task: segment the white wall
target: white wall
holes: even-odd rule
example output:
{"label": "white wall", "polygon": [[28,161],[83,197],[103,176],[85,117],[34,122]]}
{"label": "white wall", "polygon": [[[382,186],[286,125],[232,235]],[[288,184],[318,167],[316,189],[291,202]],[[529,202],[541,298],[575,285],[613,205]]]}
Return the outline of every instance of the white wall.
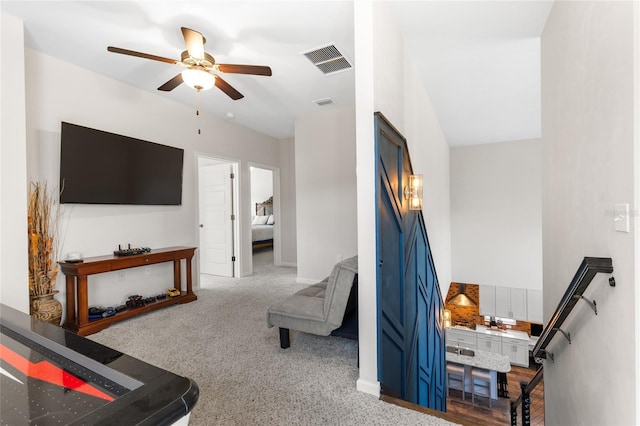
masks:
{"label": "white wall", "polygon": [[[640,71],[640,32],[640,3],[634,1],[634,71],[634,109],[635,113],[634,132],[634,146],[635,204],[636,208],[633,212],[636,221],[635,232],[635,247],[636,253],[640,253],[640,226],[636,223],[640,217],[640,114],[636,113],[640,110]],[[636,369],[635,380],[636,398],[635,411],[636,424],[640,424],[640,338],[636,338],[640,332],[640,298],[635,296],[635,333],[636,337],[635,346]],[[635,288],[640,290],[640,256],[635,255]]]}
{"label": "white wall", "polygon": [[442,294],[446,295],[451,279],[451,239],[449,171],[449,146],[443,134],[425,88],[421,81],[413,60],[407,51],[404,40],[385,2],[375,2],[374,7],[374,109],[381,112],[400,132],[406,138],[414,172],[423,174],[423,211],[430,245]]}
{"label": "white wall", "polygon": [[355,149],[355,111],[352,106],[332,108],[295,120],[295,140],[297,239],[297,280],[303,283],[315,283],[328,276],[338,257],[347,258],[357,254],[357,245]]}
{"label": "white wall", "polygon": [[438,122],[425,89],[420,81],[414,64],[405,47],[405,43],[384,2],[363,2],[355,2],[355,43],[358,62],[356,78],[358,199],[359,295],[359,310],[360,375],[357,386],[359,390],[375,394],[379,392],[379,384],[377,380],[376,271],[375,182],[375,166],[373,120],[373,111],[380,111],[407,139],[414,171],[424,175],[424,194],[423,211],[441,290],[446,296],[451,278],[449,180],[449,149]]}
{"label": "white wall", "polygon": [[[249,215],[250,193],[248,173],[248,162],[256,162],[277,167],[279,160],[279,144],[277,140],[206,114],[197,119],[193,108],[170,101],[164,96],[138,90],[100,75],[28,49],[26,58],[27,80],[27,117],[28,173],[30,178],[44,177],[56,184],[58,179],[60,121],[66,121],[185,149],[182,206],[64,205],[68,226],[62,252],[78,251],[87,256],[108,254],[119,244],[130,243],[134,246],[164,247],[178,245],[195,245],[197,241],[196,153],[240,162],[239,180],[241,209],[247,211],[247,218],[241,225],[242,257],[251,257],[250,219]],[[89,303],[105,305],[120,304],[126,295],[135,294],[150,295],[161,292],[171,285],[171,264],[153,265],[149,277],[140,269],[127,270],[123,281],[118,280],[117,274],[108,273],[90,277]],[[58,288],[64,291],[63,278],[58,279]]]}
{"label": "white wall", "polygon": [[542,289],[541,153],[540,139],[451,148],[451,201],[452,281],[458,282],[521,288]]}
{"label": "white wall", "polygon": [[405,128],[403,133],[407,140],[414,173],[423,174],[423,213],[429,241],[442,296],[446,297],[451,281],[451,241],[450,160],[450,148],[441,128],[425,87],[411,57],[405,53],[404,61],[405,97]]}
{"label": "white wall", "polygon": [[2,67],[0,78],[1,119],[0,170],[0,302],[26,313],[29,312],[28,270],[27,249],[27,204],[25,120],[25,93],[24,38],[23,21],[2,13],[0,31],[1,50],[0,62],[9,65]]}
{"label": "white wall", "polygon": [[615,203],[629,203],[632,211],[639,207],[634,206],[634,119],[640,112],[633,109],[634,77],[640,70],[633,68],[633,4],[629,2],[555,2],[542,37],[542,189],[544,309],[546,318],[554,310],[584,256],[612,257],[617,286],[613,288],[608,285],[607,274],[599,274],[590,285],[586,297],[597,300],[598,316],[580,302],[562,329],[571,333],[571,346],[559,335],[548,348],[555,354],[555,363],[545,361],[545,423],[550,424],[594,424],[627,425],[636,424],[636,356],[635,301],[638,296],[635,289],[634,262],[638,255],[634,247],[634,229],[637,225],[638,215],[632,216],[630,233],[615,232],[612,211]]}
{"label": "white wall", "polygon": [[355,68],[356,130],[356,165],[357,181],[358,277],[359,373],[357,390],[378,396],[380,392],[380,385],[378,381],[377,348],[376,256],[375,185],[374,110],[374,38],[373,2],[361,0],[354,3],[354,41],[355,53],[358,62]]}
{"label": "white wall", "polygon": [[295,149],[294,138],[279,140],[280,185],[280,230],[282,234],[280,255],[281,254],[280,264],[283,266],[290,266],[295,267],[297,264],[297,242],[296,231],[297,225],[296,216],[295,155]]}
{"label": "white wall", "polygon": [[256,213],[256,203],[261,203],[267,200],[268,198],[273,196],[273,172],[267,169],[263,169],[255,167],[250,167],[251,183],[251,217],[253,218]]}

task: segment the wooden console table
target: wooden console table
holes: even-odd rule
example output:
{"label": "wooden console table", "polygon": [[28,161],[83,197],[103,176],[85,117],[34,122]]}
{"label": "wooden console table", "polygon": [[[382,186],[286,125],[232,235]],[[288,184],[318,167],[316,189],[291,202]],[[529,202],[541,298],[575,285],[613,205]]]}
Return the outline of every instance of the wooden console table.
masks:
{"label": "wooden console table", "polygon": [[[66,320],[63,327],[84,336],[100,331],[115,322],[178,303],[185,303],[197,300],[197,296],[192,291],[192,270],[191,263],[196,247],[169,247],[167,248],[155,249],[148,253],[136,255],[120,257],[113,255],[86,258],[80,263],[59,262],[62,271],[66,276]],[[182,292],[179,296],[169,297],[135,308],[128,308],[112,316],[96,319],[88,319],[88,276],[101,273],[155,264],[164,262],[173,262],[174,268],[174,287]],[[186,293],[182,290],[181,279],[181,260],[186,262]]]}

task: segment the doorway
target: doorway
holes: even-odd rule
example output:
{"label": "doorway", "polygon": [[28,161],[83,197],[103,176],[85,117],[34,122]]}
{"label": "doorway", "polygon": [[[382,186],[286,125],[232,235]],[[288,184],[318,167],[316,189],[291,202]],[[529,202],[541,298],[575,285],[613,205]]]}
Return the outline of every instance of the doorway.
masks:
{"label": "doorway", "polygon": [[199,258],[200,273],[225,277],[231,277],[238,276],[238,265],[236,254],[236,247],[238,247],[238,233],[236,217],[237,213],[237,187],[236,180],[238,163],[197,154],[199,248],[198,252]]}
{"label": "doorway", "polygon": [[250,166],[251,208],[252,254],[252,268],[254,272],[259,271],[263,265],[274,265],[274,251],[276,222],[274,208],[274,174],[272,170],[256,166]]}

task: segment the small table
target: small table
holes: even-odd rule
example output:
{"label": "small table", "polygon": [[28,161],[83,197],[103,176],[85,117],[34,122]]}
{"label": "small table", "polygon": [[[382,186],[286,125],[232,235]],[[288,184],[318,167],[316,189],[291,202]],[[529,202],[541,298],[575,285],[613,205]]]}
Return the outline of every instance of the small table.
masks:
{"label": "small table", "polygon": [[483,351],[474,350],[474,356],[462,355],[446,351],[446,360],[449,362],[463,365],[465,369],[465,391],[472,392],[471,371],[472,368],[481,368],[490,371],[491,381],[491,399],[498,399],[497,382],[497,373],[506,373],[512,370],[509,357],[501,354]]}
{"label": "small table", "polygon": [[[191,263],[196,247],[169,247],[168,248],[154,249],[149,252],[136,255],[120,257],[113,255],[86,258],[81,262],[77,263],[67,262],[59,262],[62,271],[66,277],[66,319],[63,327],[84,336],[97,332],[107,327],[114,322],[126,319],[157,309],[162,308],[178,303],[186,303],[197,300],[192,288],[192,270]],[[164,262],[173,262],[174,287],[182,293],[176,297],[171,297],[140,307],[127,309],[112,316],[98,319],[88,319],[88,276],[95,274],[155,264]],[[186,292],[182,291],[181,276],[181,263],[183,259],[186,264]]]}

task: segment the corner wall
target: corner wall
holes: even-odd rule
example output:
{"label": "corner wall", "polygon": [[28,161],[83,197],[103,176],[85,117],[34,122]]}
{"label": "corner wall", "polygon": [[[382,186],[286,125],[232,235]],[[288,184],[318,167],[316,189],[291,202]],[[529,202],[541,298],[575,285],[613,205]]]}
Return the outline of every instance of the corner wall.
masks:
{"label": "corner wall", "polygon": [[[640,227],[637,222],[640,218],[640,113],[640,71],[640,30],[640,2],[634,2],[633,6],[634,10],[633,16],[634,22],[634,102],[635,119],[634,128],[634,148],[635,154],[634,159],[635,205],[636,207],[633,212],[636,224],[635,229],[635,246],[636,254],[640,254]],[[636,338],[635,345],[636,370],[635,379],[636,398],[635,411],[636,424],[640,424],[640,338]],[[640,332],[640,297],[635,297],[635,331],[637,337]],[[635,287],[637,291],[640,290],[640,256],[636,255],[635,259]]]}
{"label": "corner wall", "polygon": [[2,13],[0,26],[1,34],[0,64],[11,64],[2,68],[0,76],[0,97],[1,101],[0,120],[1,137],[0,156],[0,302],[28,314],[29,308],[27,242],[27,201],[28,195],[26,161],[26,144],[24,40],[23,21]]}
{"label": "corner wall", "polygon": [[354,6],[356,55],[358,62],[356,68],[356,122],[358,213],[359,295],[359,317],[360,375],[357,386],[360,391],[379,395],[377,346],[376,235],[375,210],[375,166],[373,112],[380,111],[407,139],[414,171],[424,175],[423,210],[432,253],[443,299],[447,292],[451,279],[449,175],[449,149],[430,102],[428,94],[421,82],[412,59],[407,52],[404,41],[392,17],[387,2],[356,1]]}
{"label": "corner wall", "polygon": [[634,266],[637,255],[634,245],[634,234],[638,216],[631,215],[631,233],[615,232],[613,208],[615,203],[629,203],[631,212],[637,211],[634,201],[634,115],[634,78],[633,47],[633,2],[555,2],[542,36],[542,187],[544,314],[549,318],[584,256],[612,257],[616,287],[609,287],[606,274],[598,274],[587,290],[586,297],[597,301],[598,316],[582,303],[578,304],[563,327],[571,336],[571,346],[560,336],[553,340],[549,349],[555,356],[555,363],[545,360],[545,423],[550,424],[599,424],[632,425],[636,419],[636,352],[635,303],[636,297]]}
{"label": "corner wall", "polygon": [[373,2],[362,0],[354,2],[354,37],[355,55],[358,61],[355,69],[356,137],[357,210],[358,274],[359,376],[356,384],[357,390],[376,396],[380,396],[380,385],[378,381],[378,365],[376,279],[377,270],[376,263],[375,181],[374,116],[374,37]]}
{"label": "corner wall", "polygon": [[282,238],[281,241],[281,254],[280,265],[287,266],[293,267],[297,266],[297,241],[296,230],[297,226],[296,201],[296,190],[295,177],[296,173],[295,164],[295,149],[294,138],[279,140],[280,185],[280,194],[281,200],[280,204],[281,222],[280,226]]}
{"label": "corner wall", "polygon": [[449,146],[445,138],[424,85],[412,59],[407,50],[401,33],[386,2],[374,2],[374,26],[375,30],[373,38],[374,52],[374,110],[382,113],[407,140],[414,173],[423,173],[423,214],[443,299],[447,294],[451,280],[451,236],[449,170]]}
{"label": "corner wall", "polygon": [[355,166],[356,162],[355,145],[355,112],[353,106],[328,109],[296,120],[295,127],[296,206],[297,222],[297,280],[302,283],[316,283],[328,276],[340,256],[344,259],[357,255],[356,181]]}
{"label": "corner wall", "polygon": [[374,2],[374,110],[382,112],[385,116],[399,131],[406,138],[414,172],[423,175],[423,214],[443,299],[446,295],[451,281],[451,234],[450,209],[449,146],[443,134],[427,93],[413,60],[406,48],[404,40],[393,19],[387,3],[383,2]]}
{"label": "corner wall", "polygon": [[423,175],[423,215],[440,288],[442,299],[445,300],[452,279],[451,264],[452,260],[451,247],[451,229],[450,148],[441,128],[425,87],[410,55],[404,54],[405,90],[405,133],[414,172]]}

